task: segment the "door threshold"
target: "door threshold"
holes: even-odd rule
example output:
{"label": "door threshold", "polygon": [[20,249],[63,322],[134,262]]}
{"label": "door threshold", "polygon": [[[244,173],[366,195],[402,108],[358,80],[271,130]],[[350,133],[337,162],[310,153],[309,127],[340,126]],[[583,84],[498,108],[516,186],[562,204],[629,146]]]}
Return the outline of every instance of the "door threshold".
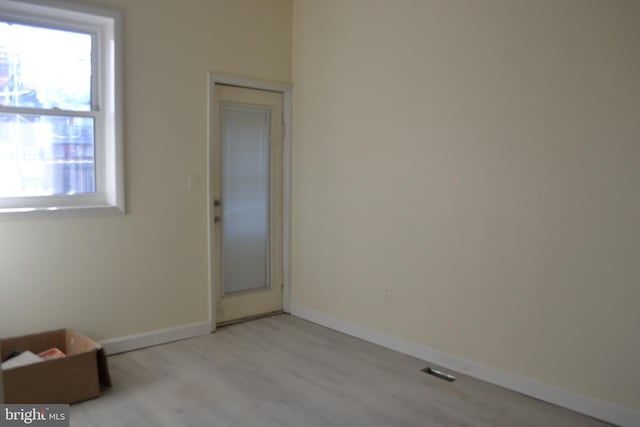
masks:
{"label": "door threshold", "polygon": [[216,323],[216,328],[219,328],[255,320],[270,317],[275,316],[286,313],[282,309],[274,311],[255,315],[254,315],[232,320],[225,321]]}

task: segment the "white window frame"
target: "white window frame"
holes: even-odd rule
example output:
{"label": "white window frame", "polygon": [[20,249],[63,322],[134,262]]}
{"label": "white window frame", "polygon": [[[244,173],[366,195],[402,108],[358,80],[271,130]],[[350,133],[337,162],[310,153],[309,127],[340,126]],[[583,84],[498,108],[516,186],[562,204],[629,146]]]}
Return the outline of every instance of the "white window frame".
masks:
{"label": "white window frame", "polygon": [[0,219],[29,214],[66,214],[125,213],[122,123],[122,17],[119,11],[62,0],[0,0],[0,20],[17,22],[36,26],[88,33],[93,36],[92,57],[92,99],[91,111],[41,110],[43,109],[0,106],[0,113],[56,115],[94,118],[95,174],[96,192],[83,194],[28,197],[0,197]]}

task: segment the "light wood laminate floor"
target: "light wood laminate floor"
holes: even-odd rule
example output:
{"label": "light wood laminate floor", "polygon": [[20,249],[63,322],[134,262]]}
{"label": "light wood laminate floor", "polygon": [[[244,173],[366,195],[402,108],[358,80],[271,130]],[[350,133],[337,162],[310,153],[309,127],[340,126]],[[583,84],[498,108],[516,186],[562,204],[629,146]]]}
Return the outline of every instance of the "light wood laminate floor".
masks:
{"label": "light wood laminate floor", "polygon": [[215,426],[293,426],[385,426],[467,426],[550,427],[561,426],[592,427],[609,425],[573,412],[461,375],[452,384],[420,372],[428,363],[342,334],[288,315],[282,315],[222,328],[214,334],[108,357],[114,386],[97,399],[71,406],[71,427],[126,426]]}

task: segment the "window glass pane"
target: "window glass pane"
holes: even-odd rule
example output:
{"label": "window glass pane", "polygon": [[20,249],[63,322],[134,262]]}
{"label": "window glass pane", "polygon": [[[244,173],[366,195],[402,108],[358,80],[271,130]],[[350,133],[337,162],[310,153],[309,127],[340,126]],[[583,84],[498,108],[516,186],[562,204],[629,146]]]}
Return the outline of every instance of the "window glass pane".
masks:
{"label": "window glass pane", "polygon": [[0,113],[0,197],[42,196],[47,195],[63,195],[95,192],[94,118],[83,117],[49,116]]}
{"label": "window glass pane", "polygon": [[87,34],[16,24],[0,21],[0,105],[31,108],[58,109],[76,111],[89,111],[91,107],[91,58],[92,36]]}
{"label": "window glass pane", "polygon": [[223,278],[223,287],[225,295],[248,290],[270,287],[269,219],[269,196],[270,174],[269,170],[270,110],[266,108],[222,104],[222,133],[223,183],[222,200],[224,209],[223,214],[223,240],[222,244]]}

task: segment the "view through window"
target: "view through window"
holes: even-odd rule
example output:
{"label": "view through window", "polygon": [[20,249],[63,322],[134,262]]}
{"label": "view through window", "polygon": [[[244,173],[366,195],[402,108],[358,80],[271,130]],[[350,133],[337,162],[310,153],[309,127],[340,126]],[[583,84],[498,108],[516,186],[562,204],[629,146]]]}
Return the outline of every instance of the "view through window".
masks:
{"label": "view through window", "polygon": [[93,110],[92,67],[92,50],[93,36],[88,34],[0,21],[0,105],[4,107],[0,116],[0,197],[27,197],[92,193],[96,191],[95,132],[95,118],[89,113]]}

